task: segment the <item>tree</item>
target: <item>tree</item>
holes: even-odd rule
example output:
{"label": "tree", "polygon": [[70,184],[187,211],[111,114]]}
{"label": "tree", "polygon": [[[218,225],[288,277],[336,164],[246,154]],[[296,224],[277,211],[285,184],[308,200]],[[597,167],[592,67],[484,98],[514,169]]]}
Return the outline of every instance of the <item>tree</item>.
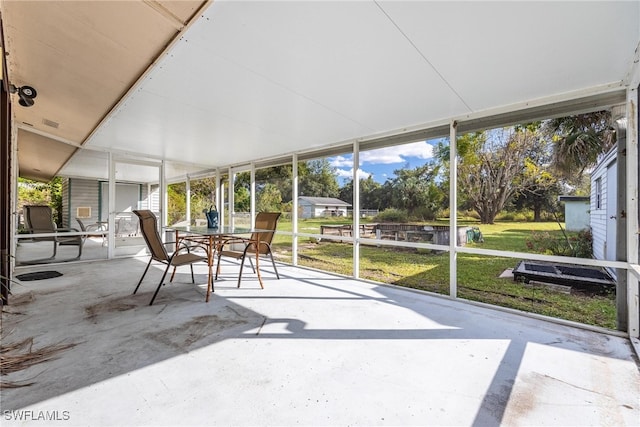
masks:
{"label": "tree", "polygon": [[393,171],[396,177],[392,180],[393,186],[393,196],[392,198],[394,207],[406,210],[409,215],[421,219],[434,219],[441,207],[444,196],[441,190],[437,185],[435,179],[439,172],[439,168],[432,164],[428,163],[413,169],[402,169]]}
{"label": "tree", "polygon": [[553,164],[559,175],[566,177],[579,176],[588,168],[596,164],[599,156],[612,148],[615,143],[615,133],[610,124],[611,118],[611,111],[598,111],[595,112],[564,117],[549,120],[544,123],[543,130],[554,143]]}
{"label": "tree", "polygon": [[279,189],[274,185],[270,183],[266,183],[263,187],[258,193],[256,199],[256,207],[258,212],[278,212],[282,211],[282,196]]}
{"label": "tree", "polygon": [[535,122],[524,125],[519,125],[515,126],[515,131],[528,131],[540,137],[539,140],[532,150],[528,152],[524,162],[524,186],[515,197],[514,204],[518,209],[527,208],[532,210],[534,214],[534,222],[538,222],[542,221],[542,212],[546,210],[556,212],[558,207],[557,199],[561,192],[562,184],[554,172],[554,168],[551,166],[552,156],[552,145],[549,139],[545,138],[543,133],[541,133],[542,122]]}
{"label": "tree", "polygon": [[[363,209],[376,209],[380,210],[385,207],[382,201],[382,185],[374,180],[371,175],[366,178],[359,181],[360,189],[360,207]],[[353,199],[353,180],[350,180],[343,185],[340,189],[338,199],[351,203]]]}
{"label": "tree", "polygon": [[172,225],[185,219],[186,217],[186,183],[175,183],[167,186],[167,192],[168,196],[167,199],[168,211],[167,216],[168,224]]}
{"label": "tree", "polygon": [[460,136],[457,144],[459,152],[458,175],[458,194],[479,214],[481,223],[486,224],[492,224],[496,216],[515,195],[521,192],[532,183],[532,175],[525,173],[527,161],[541,146],[541,139],[538,133],[526,128],[505,128],[467,134]]}
{"label": "tree", "polygon": [[250,212],[250,193],[248,189],[244,187],[240,187],[235,190],[234,195],[234,208],[235,212]]}
{"label": "tree", "polygon": [[215,178],[209,177],[190,181],[191,203],[190,202],[191,210],[191,215],[192,221],[197,218],[204,219],[204,215],[203,211],[215,206],[215,197],[216,185]]}
{"label": "tree", "polygon": [[525,162],[525,168],[524,173],[529,184],[524,187],[515,198],[514,203],[517,209],[528,208],[534,212],[534,222],[538,222],[542,221],[542,211],[557,211],[557,199],[561,192],[561,187],[560,183],[554,174],[546,167],[527,159]]}
{"label": "tree", "polygon": [[47,205],[51,207],[55,223],[59,227],[63,227],[62,210],[62,179],[59,177],[54,177],[51,181],[44,183],[23,178],[18,178],[18,209],[21,210],[24,205]]}
{"label": "tree", "polygon": [[337,198],[339,195],[339,186],[336,177],[335,170],[326,159],[302,162],[299,168],[299,194],[314,197],[333,197]]}
{"label": "tree", "polygon": [[375,209],[380,210],[384,209],[382,190],[382,185],[374,180],[372,175],[370,175],[365,179],[360,179],[360,206],[364,209]]}
{"label": "tree", "polygon": [[[280,193],[284,203],[291,201],[292,197],[292,166],[290,165],[284,165],[258,169],[255,171],[256,191],[258,197],[263,188],[268,185],[272,185],[276,187]],[[250,186],[250,172],[241,172],[236,175],[234,184],[236,192],[238,188],[243,187],[249,190]]]}

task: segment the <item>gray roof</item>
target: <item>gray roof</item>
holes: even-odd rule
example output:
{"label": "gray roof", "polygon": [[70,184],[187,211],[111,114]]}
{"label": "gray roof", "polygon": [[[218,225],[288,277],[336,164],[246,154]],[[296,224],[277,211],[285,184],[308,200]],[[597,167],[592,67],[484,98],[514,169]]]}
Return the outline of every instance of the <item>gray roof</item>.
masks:
{"label": "gray roof", "polygon": [[351,206],[351,204],[336,198],[326,197],[313,197],[301,196],[298,201],[304,201],[312,205],[316,205],[347,206]]}
{"label": "gray roof", "polygon": [[579,201],[581,202],[586,201],[590,201],[590,197],[588,196],[578,196],[562,195],[557,198],[561,202],[566,202]]}

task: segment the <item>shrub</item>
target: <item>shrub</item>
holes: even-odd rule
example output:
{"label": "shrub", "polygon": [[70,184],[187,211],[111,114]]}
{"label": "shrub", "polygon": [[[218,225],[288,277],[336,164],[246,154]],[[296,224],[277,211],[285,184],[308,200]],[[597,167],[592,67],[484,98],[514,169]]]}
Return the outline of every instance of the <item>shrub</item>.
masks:
{"label": "shrub", "polygon": [[418,221],[422,221],[435,220],[437,216],[437,212],[430,208],[425,206],[415,209],[412,213],[412,219]]}
{"label": "shrub", "polygon": [[505,211],[501,212],[496,216],[496,220],[501,221],[507,221],[522,222],[533,221],[534,215],[532,211],[528,210],[521,211]]}
{"label": "shrub", "polygon": [[473,219],[478,220],[480,220],[480,216],[475,210],[471,209],[467,210],[462,213],[462,216]]}
{"label": "shrub", "polygon": [[406,211],[393,208],[389,208],[379,213],[375,216],[374,221],[379,222],[393,222],[404,223],[408,222],[408,216]]}
{"label": "shrub", "polygon": [[[458,215],[457,216],[458,220],[465,221],[475,221],[473,220],[479,221],[480,217],[478,213],[474,210],[469,209],[469,210],[458,211]],[[447,215],[443,217],[449,218],[448,217],[450,212],[448,208],[446,211]]]}
{"label": "shrub", "polygon": [[592,258],[592,250],[593,238],[592,233],[590,229],[580,230],[575,236],[570,236],[569,239],[573,247],[574,254],[573,256],[584,258]]}
{"label": "shrub", "polygon": [[527,247],[531,250],[541,253],[562,256],[570,256],[584,258],[591,258],[592,254],[592,235],[591,230],[587,229],[579,232],[570,234],[567,238],[553,234],[547,231],[536,231],[532,232],[531,237],[526,243]]}

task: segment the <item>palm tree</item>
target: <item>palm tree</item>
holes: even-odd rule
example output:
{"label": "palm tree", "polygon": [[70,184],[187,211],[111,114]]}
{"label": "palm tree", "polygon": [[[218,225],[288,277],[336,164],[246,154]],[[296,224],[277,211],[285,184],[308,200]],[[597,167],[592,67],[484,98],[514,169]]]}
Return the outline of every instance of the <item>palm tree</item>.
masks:
{"label": "palm tree", "polygon": [[615,132],[611,125],[611,111],[598,111],[590,113],[552,119],[545,122],[543,129],[551,138],[554,144],[552,163],[558,174],[566,178],[579,176],[588,168],[596,164],[600,155],[609,151],[615,144]]}

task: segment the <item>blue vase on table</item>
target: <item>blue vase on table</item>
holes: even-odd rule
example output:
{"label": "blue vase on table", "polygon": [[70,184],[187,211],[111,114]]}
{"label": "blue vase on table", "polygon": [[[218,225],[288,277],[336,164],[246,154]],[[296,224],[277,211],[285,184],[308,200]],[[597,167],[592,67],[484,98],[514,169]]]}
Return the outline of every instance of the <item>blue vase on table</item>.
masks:
{"label": "blue vase on table", "polygon": [[217,211],[213,209],[208,209],[210,210],[205,213],[206,214],[207,224],[207,228],[218,228],[218,213]]}

